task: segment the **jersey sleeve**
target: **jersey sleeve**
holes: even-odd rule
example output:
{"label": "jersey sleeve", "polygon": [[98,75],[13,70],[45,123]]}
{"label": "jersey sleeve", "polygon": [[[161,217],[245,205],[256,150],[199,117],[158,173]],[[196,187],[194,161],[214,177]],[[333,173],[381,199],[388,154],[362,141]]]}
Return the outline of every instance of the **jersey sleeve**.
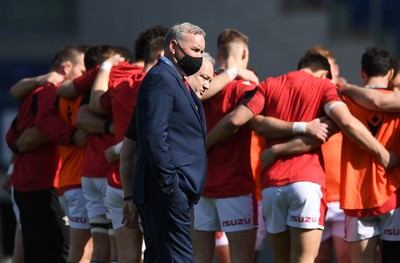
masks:
{"label": "jersey sleeve", "polygon": [[338,92],[339,92],[336,85],[331,82],[330,80],[325,80],[329,83],[326,86],[326,90],[322,101],[323,105],[331,101],[342,101],[341,97],[340,97]]}
{"label": "jersey sleeve", "polygon": [[245,106],[251,110],[255,116],[261,113],[264,108],[265,98],[264,94],[260,89],[260,87],[256,87],[256,88],[250,91],[245,92],[245,93],[241,102],[241,104]]}
{"label": "jersey sleeve", "polygon": [[111,93],[110,89],[109,91],[108,89],[100,98],[100,105],[101,107],[105,112],[110,113],[112,110]]}
{"label": "jersey sleeve", "polygon": [[54,142],[61,145],[67,145],[72,143],[72,138],[75,128],[74,128],[62,120],[59,115],[58,110],[55,104],[56,102],[56,87],[51,85],[43,86],[43,89],[39,90],[33,100],[37,100],[36,104],[37,106],[37,112],[35,116],[35,123],[37,128],[45,137]]}
{"label": "jersey sleeve", "polygon": [[92,69],[81,76],[77,78],[73,81],[75,89],[79,94],[83,94],[91,91],[92,86],[94,82],[99,70],[99,66]]}

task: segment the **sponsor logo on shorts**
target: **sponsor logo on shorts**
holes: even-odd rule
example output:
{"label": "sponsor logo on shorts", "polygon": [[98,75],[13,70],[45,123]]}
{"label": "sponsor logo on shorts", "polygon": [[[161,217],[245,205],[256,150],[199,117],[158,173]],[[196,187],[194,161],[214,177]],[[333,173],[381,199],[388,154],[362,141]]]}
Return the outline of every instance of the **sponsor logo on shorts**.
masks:
{"label": "sponsor logo on shorts", "polygon": [[251,219],[250,218],[246,218],[246,219],[227,220],[222,222],[222,225],[225,226],[230,226],[243,225],[247,225],[251,223]]}
{"label": "sponsor logo on shorts", "polygon": [[384,229],[384,234],[387,235],[400,235],[400,229]]}
{"label": "sponsor logo on shorts", "polygon": [[70,220],[70,222],[81,223],[87,223],[88,219],[87,218],[75,217],[71,217]]}
{"label": "sponsor logo on shorts", "polygon": [[291,216],[291,221],[296,222],[317,222],[317,217],[313,217],[307,216],[308,217],[298,216]]}

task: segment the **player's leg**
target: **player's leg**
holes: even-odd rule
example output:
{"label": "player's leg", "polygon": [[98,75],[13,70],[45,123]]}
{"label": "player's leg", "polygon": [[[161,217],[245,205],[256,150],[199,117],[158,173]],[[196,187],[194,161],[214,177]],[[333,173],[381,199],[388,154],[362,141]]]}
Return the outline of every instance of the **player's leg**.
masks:
{"label": "player's leg", "polygon": [[215,248],[214,253],[217,259],[217,262],[220,263],[229,263],[231,262],[230,258],[229,243],[226,234],[223,232],[216,232],[215,237]]}
{"label": "player's leg", "polygon": [[384,263],[398,262],[400,258],[400,208],[397,208],[383,215],[379,216],[380,220],[380,225],[381,233],[380,237],[381,241],[381,258]]}
{"label": "player's leg", "polygon": [[252,230],[247,230],[231,232],[226,232],[229,242],[229,246],[231,258],[232,263],[238,262],[237,263],[243,262],[241,263],[253,263],[254,259],[254,251],[256,235],[256,229],[250,229]]}
{"label": "player's leg", "polygon": [[209,198],[201,197],[198,203],[194,208],[194,222],[195,228],[194,245],[193,243],[194,251],[194,263],[207,263],[212,261],[214,255],[215,245],[215,232],[220,230],[218,214],[215,206],[214,199]]}
{"label": "player's leg", "polygon": [[371,263],[375,262],[377,248],[379,241],[379,236],[380,232],[378,222],[378,217],[361,218],[346,216],[345,220],[346,230],[346,234],[345,234],[349,249],[350,257],[352,263]]}
{"label": "player's leg", "polygon": [[374,236],[374,237],[367,239],[359,241],[348,242],[351,260],[352,263],[373,263],[375,262],[376,250],[379,240],[378,236]]}
{"label": "player's leg", "polygon": [[24,261],[24,252],[23,241],[21,224],[20,219],[20,212],[15,201],[14,196],[14,190],[12,186],[11,187],[11,197],[12,205],[16,221],[15,235],[14,238],[13,261],[15,263],[23,263]]}
{"label": "player's leg", "polygon": [[339,263],[350,263],[350,257],[348,245],[345,241],[344,236],[345,238],[345,221],[344,223],[345,218],[344,211],[340,207],[340,202],[328,202],[328,213],[332,219],[331,226],[332,237],[335,254],[337,259]]}
{"label": "player's leg", "polygon": [[291,261],[296,262],[314,262],[318,254],[319,246],[321,242],[325,219],[326,209],[326,199],[324,189],[318,184],[310,182],[298,182],[287,185],[288,215],[286,219],[286,223],[289,227],[291,250]]}
{"label": "player's leg", "polygon": [[215,247],[215,231],[206,231],[196,230],[195,232],[194,247],[194,262],[197,263],[211,263],[213,259]]}
{"label": "player's leg", "polygon": [[76,188],[64,192],[62,196],[59,196],[59,200],[65,212],[68,217],[70,226],[70,243],[68,253],[68,262],[80,262],[83,257],[85,253],[85,249],[86,245],[91,238],[89,220],[88,215],[86,209],[86,202],[81,188]]}
{"label": "player's leg", "polygon": [[289,229],[290,235],[291,253],[291,261],[294,262],[305,262],[303,263],[310,262],[308,263],[314,262],[317,256],[322,235],[322,230],[318,229],[305,229],[290,227]]}
{"label": "player's leg", "polygon": [[257,201],[258,209],[258,227],[256,236],[256,240],[254,256],[254,263],[258,262],[258,259],[259,255],[263,248],[264,240],[267,234],[266,232],[265,219],[264,221],[263,208],[262,199]]}
{"label": "player's leg", "polygon": [[216,205],[220,221],[220,225],[222,226],[222,230],[226,233],[229,243],[231,262],[233,263],[237,262],[244,263],[253,263],[257,229],[258,225],[257,218],[258,220],[258,208],[256,199],[254,194],[248,194],[236,197],[216,199]]}
{"label": "player's leg", "polygon": [[339,263],[351,263],[350,258],[348,245],[345,241],[344,236],[344,221],[336,221],[332,222],[332,229],[333,235],[332,237],[335,254],[337,259]]}
{"label": "player's leg", "polygon": [[107,206],[110,210],[110,214],[114,231],[119,263],[128,263],[132,262],[139,263],[141,258],[142,241],[143,237],[142,232],[139,228],[129,229],[124,227],[122,223],[122,214],[123,198],[123,194],[122,190],[107,185],[107,192],[106,196],[107,202]]}
{"label": "player's leg", "polygon": [[90,230],[93,240],[93,250],[91,260],[94,262],[109,262],[111,254],[110,249],[110,244],[109,233],[108,233],[110,221],[106,217],[106,210],[104,201],[105,197],[106,187],[106,178],[91,178],[83,176],[82,179],[82,188],[83,192],[86,202],[86,206],[88,214],[90,226]]}
{"label": "player's leg", "polygon": [[262,190],[263,202],[263,213],[268,234],[267,236],[270,244],[273,255],[274,261],[276,263],[286,263],[290,262],[290,248],[291,248],[289,231],[286,222],[287,214],[286,187],[270,187]]}
{"label": "player's leg", "polygon": [[333,262],[332,253],[333,239],[332,237],[326,238],[324,240],[324,237],[327,225],[325,225],[325,229],[323,234],[321,243],[320,244],[318,254],[316,259],[315,260],[316,263],[331,263]]}
{"label": "player's leg", "polygon": [[268,239],[273,253],[274,261],[276,263],[288,263],[290,262],[291,248],[289,231],[288,230],[283,232],[277,233],[268,233]]}

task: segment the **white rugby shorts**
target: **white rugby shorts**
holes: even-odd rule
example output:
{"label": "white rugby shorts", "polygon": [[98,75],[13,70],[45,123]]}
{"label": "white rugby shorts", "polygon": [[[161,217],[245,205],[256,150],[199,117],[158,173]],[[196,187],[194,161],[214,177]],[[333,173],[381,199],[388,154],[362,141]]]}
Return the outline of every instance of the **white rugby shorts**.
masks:
{"label": "white rugby shorts", "polygon": [[400,208],[397,208],[384,214],[377,216],[361,218],[357,217],[345,216],[345,240],[349,242],[363,240],[371,238],[378,235],[381,240],[390,241],[400,241]]}
{"label": "white rugby shorts", "polygon": [[106,198],[107,178],[93,178],[82,176],[81,181],[82,188],[84,196],[86,200],[86,206],[89,218],[93,218],[102,215],[106,214],[108,219],[109,215],[108,214],[108,210],[106,207]]}
{"label": "white rugby shorts", "polygon": [[264,215],[267,231],[272,234],[286,231],[288,226],[297,228],[308,229],[324,229],[324,222],[326,210],[326,196],[325,191],[319,184],[303,181],[305,182],[297,182],[282,186],[276,187],[269,187],[262,190]]}
{"label": "white rugby shorts", "polygon": [[86,200],[83,195],[83,192],[81,188],[76,188],[69,190],[65,191],[63,195],[59,196],[59,200],[62,207],[69,220],[70,227],[76,229],[90,229],[90,227],[87,210],[86,209]]}
{"label": "white rugby shorts", "polygon": [[254,229],[258,227],[257,218],[257,202],[253,194],[249,194],[247,195],[229,198],[211,198],[201,197],[198,203],[194,208],[195,220],[195,229],[201,231],[213,231],[234,232]]}

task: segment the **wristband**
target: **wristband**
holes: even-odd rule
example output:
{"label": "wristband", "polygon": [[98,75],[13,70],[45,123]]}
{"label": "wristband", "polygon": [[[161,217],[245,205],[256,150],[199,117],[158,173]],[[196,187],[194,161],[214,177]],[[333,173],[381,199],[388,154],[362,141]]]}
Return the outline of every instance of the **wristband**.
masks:
{"label": "wristband", "polygon": [[114,151],[116,155],[119,155],[120,154],[123,142],[122,140],[121,142],[115,145],[114,147]]}
{"label": "wristband", "polygon": [[109,74],[111,70],[111,69],[113,66],[110,62],[106,61],[102,63],[100,67],[100,70],[104,70],[108,72]]}
{"label": "wristband", "polygon": [[237,76],[238,72],[238,69],[236,68],[228,68],[230,69],[226,69],[225,71],[228,75],[230,79],[230,80],[234,80]]}
{"label": "wristband", "polygon": [[109,134],[111,134],[110,129],[112,122],[111,120],[107,120],[104,122],[104,126],[103,127],[104,133]]}
{"label": "wristband", "polygon": [[133,196],[131,195],[127,196],[126,195],[123,199],[123,201],[126,201],[133,200]]}
{"label": "wristband", "polygon": [[292,131],[294,135],[300,134],[304,134],[306,129],[307,123],[308,122],[294,122],[292,127]]}

